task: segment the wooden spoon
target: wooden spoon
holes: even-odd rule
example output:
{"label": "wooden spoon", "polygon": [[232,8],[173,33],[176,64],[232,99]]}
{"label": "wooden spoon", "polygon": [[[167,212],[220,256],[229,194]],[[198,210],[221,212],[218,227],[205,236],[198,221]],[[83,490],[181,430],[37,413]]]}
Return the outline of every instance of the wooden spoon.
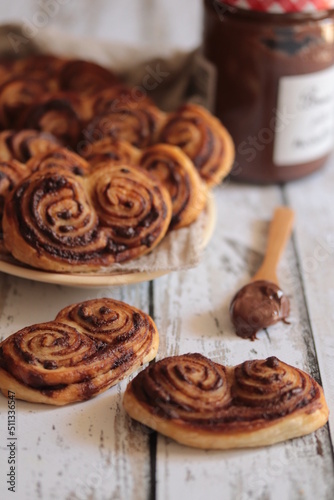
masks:
{"label": "wooden spoon", "polygon": [[270,225],[267,245],[265,257],[261,266],[253,277],[251,281],[264,280],[274,283],[279,287],[279,284],[276,272],[279,262],[288,240],[291,234],[294,220],[294,211],[286,206],[281,206],[275,209],[273,218]]}
{"label": "wooden spoon", "polygon": [[249,283],[239,290],[232,300],[230,307],[230,315],[238,336],[254,340],[258,331],[280,321],[286,321],[290,311],[290,306],[289,301],[280,288],[276,272],[279,261],[291,233],[294,219],[294,211],[286,207],[278,207],[275,211],[274,216],[270,225],[267,247],[264,260],[260,268]]}

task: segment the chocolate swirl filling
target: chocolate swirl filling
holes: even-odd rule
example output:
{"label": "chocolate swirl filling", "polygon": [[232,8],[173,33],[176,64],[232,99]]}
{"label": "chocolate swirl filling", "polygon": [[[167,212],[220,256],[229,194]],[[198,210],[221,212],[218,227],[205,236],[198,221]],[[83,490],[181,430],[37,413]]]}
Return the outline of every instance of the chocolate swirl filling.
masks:
{"label": "chocolate swirl filling", "polygon": [[177,421],[179,424],[214,432],[238,430],[245,431],[264,425],[303,409],[312,412],[320,407],[320,389],[317,383],[308,375],[302,371],[286,364],[273,357],[263,360],[247,361],[233,368],[225,367],[214,362],[199,354],[188,354],[164,359],[148,367],[131,382],[130,389],[138,402],[143,405],[148,412],[163,419]]}
{"label": "chocolate swirl filling", "polygon": [[[159,135],[159,139],[161,142],[177,146],[190,158],[201,176],[210,186],[220,181],[228,172],[233,161],[233,148],[230,143],[231,142],[222,125],[203,109],[194,105],[184,105],[175,112],[170,114]],[[230,154],[231,158],[227,159],[227,149],[231,149]]]}

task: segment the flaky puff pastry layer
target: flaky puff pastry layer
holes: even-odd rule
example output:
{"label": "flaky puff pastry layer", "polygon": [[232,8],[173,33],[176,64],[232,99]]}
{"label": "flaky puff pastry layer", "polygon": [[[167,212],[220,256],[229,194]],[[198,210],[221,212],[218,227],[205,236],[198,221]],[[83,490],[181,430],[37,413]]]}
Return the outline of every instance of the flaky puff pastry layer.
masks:
{"label": "flaky puff pastry layer", "polygon": [[83,302],[69,306],[60,311],[54,321],[29,326],[8,337],[0,345],[0,389],[6,397],[11,390],[16,398],[32,402],[61,405],[89,399],[103,392],[123,379],[155,357],[159,342],[158,332],[152,319],[142,311],[123,302],[105,298],[101,298]]}
{"label": "flaky puff pastry layer", "polygon": [[328,409],[322,389],[314,379],[304,372],[272,357],[265,360],[247,361],[234,367],[226,367],[216,363],[199,354],[188,354],[164,359],[146,368],[129,383],[124,396],[124,406],[129,415],[140,422],[185,445],[206,449],[223,449],[264,446],[311,433],[325,424],[328,419]]}

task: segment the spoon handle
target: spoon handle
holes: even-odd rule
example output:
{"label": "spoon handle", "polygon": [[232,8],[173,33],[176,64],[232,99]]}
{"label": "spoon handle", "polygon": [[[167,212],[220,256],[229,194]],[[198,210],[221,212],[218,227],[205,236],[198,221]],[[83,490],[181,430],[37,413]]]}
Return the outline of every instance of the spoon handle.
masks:
{"label": "spoon handle", "polygon": [[291,234],[294,220],[294,211],[288,207],[283,206],[276,208],[273,219],[270,224],[268,240],[265,257],[263,262],[260,268],[252,279],[252,281],[261,280],[265,280],[270,281],[278,285],[278,279],[276,273],[276,269],[287,242]]}

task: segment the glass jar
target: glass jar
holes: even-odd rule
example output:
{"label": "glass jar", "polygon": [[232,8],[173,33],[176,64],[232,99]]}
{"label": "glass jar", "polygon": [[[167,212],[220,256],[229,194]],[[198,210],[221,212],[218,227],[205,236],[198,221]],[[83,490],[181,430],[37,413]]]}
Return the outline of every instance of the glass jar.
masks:
{"label": "glass jar", "polygon": [[215,112],[230,132],[235,141],[236,151],[236,162],[232,175],[235,180],[263,183],[279,183],[299,178],[318,170],[325,162],[333,148],[334,136],[334,9],[306,12],[271,13],[237,8],[219,0],[205,0],[204,45],[204,57],[213,65],[216,82]]}

